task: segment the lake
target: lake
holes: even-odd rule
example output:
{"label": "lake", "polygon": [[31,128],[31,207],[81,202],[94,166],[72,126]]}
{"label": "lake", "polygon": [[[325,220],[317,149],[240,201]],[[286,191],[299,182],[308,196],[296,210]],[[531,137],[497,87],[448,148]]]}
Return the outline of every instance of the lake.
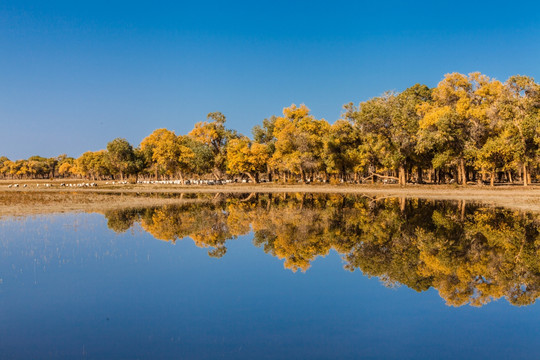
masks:
{"label": "lake", "polygon": [[540,307],[535,302],[540,295],[540,215],[461,201],[441,201],[334,194],[241,194],[233,196],[216,195],[192,196],[164,206],[112,210],[101,213],[76,213],[1,218],[0,228],[0,359],[17,359],[339,359],[539,359]]}

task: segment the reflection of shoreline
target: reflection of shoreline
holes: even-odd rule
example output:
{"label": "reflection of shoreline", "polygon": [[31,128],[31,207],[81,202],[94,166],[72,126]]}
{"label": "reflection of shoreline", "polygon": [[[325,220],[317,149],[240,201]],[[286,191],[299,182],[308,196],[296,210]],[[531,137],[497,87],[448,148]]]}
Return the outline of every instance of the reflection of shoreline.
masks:
{"label": "reflection of shoreline", "polygon": [[125,231],[136,223],[157,239],[172,241],[189,237],[200,247],[210,247],[209,255],[219,257],[226,253],[226,241],[253,231],[255,245],[271,255],[283,260],[285,267],[294,271],[309,269],[314,258],[327,255],[333,248],[344,260],[346,269],[353,271],[358,269],[366,275],[379,277],[385,284],[391,286],[403,284],[420,292],[434,286],[448,304],[457,306],[469,303],[479,306],[501,297],[516,305],[531,304],[540,294],[540,219],[538,215],[466,204],[465,201],[451,203],[397,198],[371,199],[359,196],[300,194],[259,195],[244,199],[232,198],[217,203],[159,207],[106,213],[109,227],[116,231]]}
{"label": "reflection of shoreline", "polygon": [[439,185],[410,185],[403,187],[392,185],[315,185],[239,184],[237,185],[211,186],[174,186],[130,185],[114,187],[101,186],[95,189],[35,188],[33,184],[27,188],[7,189],[7,185],[0,185],[0,216],[20,216],[43,213],[58,213],[74,211],[97,211],[124,207],[157,206],[175,202],[175,199],[167,199],[159,196],[179,196],[211,197],[221,193],[233,194],[248,193],[280,193],[289,192],[312,193],[359,194],[370,196],[420,198],[434,200],[464,200],[527,211],[540,212],[540,187],[536,186],[525,188],[518,186],[503,186],[494,188],[473,186],[462,187]]}

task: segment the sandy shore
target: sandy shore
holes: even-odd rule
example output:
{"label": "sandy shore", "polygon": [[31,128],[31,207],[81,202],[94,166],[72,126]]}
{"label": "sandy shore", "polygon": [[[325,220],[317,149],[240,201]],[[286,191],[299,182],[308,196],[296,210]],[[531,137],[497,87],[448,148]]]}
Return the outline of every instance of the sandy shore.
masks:
{"label": "sandy shore", "polygon": [[[303,184],[293,185],[265,184],[232,184],[217,186],[144,185],[107,185],[100,183],[95,188],[59,187],[60,182],[31,181],[21,182],[18,188],[8,188],[12,181],[0,181],[0,216],[10,215],[19,216],[31,214],[72,212],[77,211],[102,211],[115,208],[149,206],[190,201],[210,201],[214,198],[228,194],[251,193],[326,193],[359,194],[372,198],[391,197],[419,198],[437,200],[461,200],[534,212],[540,212],[540,186],[497,186],[493,188],[484,186],[409,185],[401,187],[397,185],[325,185],[317,184],[307,185]],[[189,194],[208,194],[202,199],[194,199]],[[46,183],[53,184],[53,187],[44,187]]]}

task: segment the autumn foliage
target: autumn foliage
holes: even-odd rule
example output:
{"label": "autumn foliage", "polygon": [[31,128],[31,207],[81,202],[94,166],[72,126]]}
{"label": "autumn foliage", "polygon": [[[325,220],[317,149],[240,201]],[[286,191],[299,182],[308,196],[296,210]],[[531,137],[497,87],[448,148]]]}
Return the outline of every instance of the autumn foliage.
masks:
{"label": "autumn foliage", "polygon": [[76,159],[64,155],[54,158],[31,157],[25,160],[12,161],[0,156],[0,177],[13,179],[55,177],[97,179],[151,178],[156,179],[228,178],[289,182],[396,182],[403,185],[409,182],[422,183],[455,183],[464,185],[471,183],[519,182],[525,186],[538,180],[540,163],[540,85],[528,76],[513,76],[503,83],[480,73],[462,74],[447,74],[435,88],[417,84],[399,93],[389,92],[356,105],[351,103],[345,105],[340,119],[332,124],[323,119],[317,119],[304,104],[285,107],[280,116],[272,116],[253,128],[252,139],[227,128],[225,116],[219,112],[209,113],[206,121],[198,122],[186,136],[167,129],[157,129],[134,147],[124,139],[113,139],[105,150],[86,152]]}

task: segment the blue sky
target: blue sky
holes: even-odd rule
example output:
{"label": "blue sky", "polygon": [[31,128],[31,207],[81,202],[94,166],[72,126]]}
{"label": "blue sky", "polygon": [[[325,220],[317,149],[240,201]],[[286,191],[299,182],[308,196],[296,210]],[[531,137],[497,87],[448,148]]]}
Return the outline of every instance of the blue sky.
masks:
{"label": "blue sky", "polygon": [[54,156],[63,153],[78,157],[83,151],[103,149],[112,138],[123,137],[135,145],[156,128],[166,127],[180,134],[186,133],[209,112],[220,111],[226,115],[228,126],[248,135],[253,126],[292,103],[305,103],[316,117],[333,122],[339,118],[343,104],[350,102],[358,103],[389,90],[400,91],[418,82],[434,87],[446,73],[479,71],[503,81],[512,74],[525,74],[540,80],[540,6],[537,2],[419,1],[352,2],[340,1],[191,1],[47,1],[1,0],[0,8],[0,154],[15,160],[33,155]]}

